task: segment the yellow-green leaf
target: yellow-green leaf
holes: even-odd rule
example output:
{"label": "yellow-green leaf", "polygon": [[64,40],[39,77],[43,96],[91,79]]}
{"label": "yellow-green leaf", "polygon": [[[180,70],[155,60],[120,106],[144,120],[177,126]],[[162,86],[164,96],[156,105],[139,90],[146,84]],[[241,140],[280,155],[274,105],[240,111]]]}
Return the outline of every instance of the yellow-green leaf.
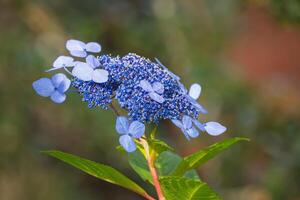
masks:
{"label": "yellow-green leaf", "polygon": [[66,163],[71,165],[76,168],[90,175],[102,180],[121,186],[137,193],[145,197],[149,196],[146,191],[134,182],[121,173],[115,169],[109,166],[98,163],[67,153],[61,152],[62,151],[57,151],[53,150],[55,151],[44,151],[43,153],[56,158]]}

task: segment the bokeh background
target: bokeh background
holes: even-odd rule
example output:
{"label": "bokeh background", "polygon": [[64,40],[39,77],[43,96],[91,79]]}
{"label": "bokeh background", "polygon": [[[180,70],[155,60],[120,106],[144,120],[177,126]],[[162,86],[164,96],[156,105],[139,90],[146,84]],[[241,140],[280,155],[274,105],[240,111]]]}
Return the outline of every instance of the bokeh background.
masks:
{"label": "bokeh background", "polygon": [[50,0],[35,1],[31,0],[0,0],[0,200],[84,200],[115,199],[132,200],[141,198],[131,192],[113,185],[100,181],[58,161],[41,154],[40,150],[58,149],[77,154],[96,161],[114,166],[137,181],[141,182],[137,175],[131,170],[126,160],[115,148],[118,143],[117,135],[114,129],[114,117],[111,112],[98,109],[89,110],[78,95],[71,94],[63,105],[56,105],[47,99],[37,96],[32,89],[31,83],[44,74],[57,56],[66,52],[64,45],[67,39],[72,38],[88,41],[97,41],[102,44],[103,52],[122,55],[132,52],[151,58],[157,57],[173,71],[182,76],[182,80],[187,86],[194,82],[198,82],[204,87],[200,102],[210,111],[202,120],[218,120],[228,127],[227,133],[219,137],[202,136],[190,142],[186,141],[182,134],[168,122],[164,122],[159,126],[160,138],[170,143],[180,155],[185,155],[225,138],[237,136],[249,137],[252,142],[239,144],[210,161],[198,170],[200,176],[227,200],[300,200],[300,22],[300,0],[294,0],[165,0]]}

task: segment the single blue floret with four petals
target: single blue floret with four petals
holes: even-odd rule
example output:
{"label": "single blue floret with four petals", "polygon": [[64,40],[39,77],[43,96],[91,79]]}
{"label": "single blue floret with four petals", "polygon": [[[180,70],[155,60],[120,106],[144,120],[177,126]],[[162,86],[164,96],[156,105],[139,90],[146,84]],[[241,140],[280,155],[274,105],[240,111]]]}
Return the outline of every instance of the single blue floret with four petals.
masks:
{"label": "single blue floret with four petals", "polygon": [[69,51],[72,56],[79,57],[83,57],[83,58],[87,56],[88,52],[93,53],[99,53],[101,50],[101,45],[95,42],[91,42],[85,43],[81,41],[72,39],[71,39],[67,41],[66,46],[66,47]]}
{"label": "single blue floret with four petals", "polygon": [[159,103],[163,103],[164,102],[164,98],[160,95],[162,95],[164,91],[164,85],[159,82],[155,82],[151,85],[147,80],[141,80],[139,86],[145,91],[149,93],[150,98]]}
{"label": "single blue floret with four petals", "polygon": [[53,102],[57,103],[61,103],[65,101],[66,97],[65,93],[69,88],[71,84],[71,82],[64,74],[60,73],[56,74],[51,79],[47,78],[42,78],[35,81],[34,81],[32,85],[35,91],[41,96],[46,97],[50,97]]}
{"label": "single blue floret with four petals", "polygon": [[123,148],[128,152],[132,152],[136,150],[136,145],[134,141],[134,139],[138,139],[142,137],[144,135],[145,129],[145,125],[142,123],[138,121],[134,121],[130,123],[127,117],[123,116],[119,116],[118,118],[117,116],[116,127],[116,131],[121,135],[119,139],[119,141]]}
{"label": "single blue floret with four petals", "polygon": [[182,119],[182,121],[178,120],[172,120],[172,121],[175,125],[181,129],[185,136],[189,141],[190,137],[192,138],[195,138],[199,136],[199,132],[197,130],[193,125],[193,119],[190,117],[186,115],[184,115]]}

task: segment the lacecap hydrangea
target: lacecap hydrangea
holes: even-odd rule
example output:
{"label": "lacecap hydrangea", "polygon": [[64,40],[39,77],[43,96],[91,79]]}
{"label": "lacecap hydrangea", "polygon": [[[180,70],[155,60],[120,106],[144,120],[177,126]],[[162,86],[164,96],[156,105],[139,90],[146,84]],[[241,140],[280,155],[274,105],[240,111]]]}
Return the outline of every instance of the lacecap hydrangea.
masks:
{"label": "lacecap hydrangea", "polygon": [[[196,83],[192,84],[188,90],[180,81],[180,77],[174,74],[157,59],[151,60],[133,53],[130,53],[122,57],[109,55],[96,55],[101,52],[100,44],[93,42],[85,43],[81,41],[72,39],[66,42],[66,47],[71,56],[60,55],[54,62],[52,68],[48,69],[47,72],[52,72],[60,70],[66,73],[58,73],[49,78],[41,78],[33,82],[32,86],[36,93],[44,97],[49,97],[54,103],[63,103],[66,99],[67,92],[76,92],[82,97],[82,101],[87,103],[89,108],[99,107],[105,109],[111,109],[117,114],[116,125],[116,131],[120,135],[119,142],[127,152],[132,152],[136,150],[136,145],[135,140],[143,137],[146,123],[153,123],[157,124],[162,120],[171,120],[173,124],[180,128],[184,135],[187,139],[199,137],[199,132],[206,132],[211,135],[215,136],[221,134],[226,131],[226,128],[217,122],[209,122],[203,123],[199,121],[199,116],[208,112],[197,102],[201,92],[201,86]],[[127,116],[121,116],[119,115],[114,102],[117,102],[121,108],[127,111]]]}

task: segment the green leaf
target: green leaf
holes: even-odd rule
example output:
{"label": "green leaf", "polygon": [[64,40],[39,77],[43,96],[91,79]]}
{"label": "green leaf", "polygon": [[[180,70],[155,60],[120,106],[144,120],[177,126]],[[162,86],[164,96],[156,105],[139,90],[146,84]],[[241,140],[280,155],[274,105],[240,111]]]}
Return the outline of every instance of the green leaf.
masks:
{"label": "green leaf", "polygon": [[77,156],[59,151],[44,151],[43,153],[56,158],[66,163],[71,165],[76,168],[81,170],[90,175],[100,179],[123,187],[133,191],[143,196],[149,196],[144,189],[143,189],[138,185],[134,182],[118,171],[112,167],[97,163]]}
{"label": "green leaf", "polygon": [[166,177],[162,177],[161,176],[160,181],[164,195],[167,200],[220,200],[221,198],[205,183],[200,181],[200,180],[191,179],[184,177],[168,176]]}
{"label": "green leaf", "polygon": [[241,138],[235,137],[237,138],[230,138],[218,143],[216,143],[210,146],[191,155],[184,158],[179,164],[172,174],[174,176],[182,176],[186,171],[197,168],[198,167],[202,164],[214,157],[221,152],[227,149],[233,145],[234,144],[240,141],[249,141],[249,139],[245,138]]}
{"label": "green leaf", "polygon": [[186,172],[185,171],[184,177],[191,178],[192,179],[196,179],[200,180],[200,178],[196,170],[195,169],[191,169],[193,170],[190,170]]}
{"label": "green leaf", "polygon": [[182,158],[176,154],[168,151],[161,153],[159,157],[157,159],[155,164],[158,172],[160,176],[166,176],[171,174],[175,169],[177,165],[181,162]]}
{"label": "green leaf", "polygon": [[[162,153],[161,153],[159,157],[157,158],[156,163],[156,168],[160,176],[167,176],[171,174],[176,168],[177,165],[183,160],[181,157],[174,153],[167,151]],[[185,177],[199,179],[199,177],[196,171],[197,170],[188,170],[184,175]]]}
{"label": "green leaf", "polygon": [[156,151],[154,152],[158,155],[165,151],[171,151],[175,150],[163,141],[156,139],[149,139],[148,142],[151,150]]}
{"label": "green leaf", "polygon": [[139,149],[136,150],[136,151],[129,154],[128,153],[129,163],[132,168],[144,181],[149,181],[152,185],[153,183],[153,182],[151,174],[149,170],[149,168],[146,160],[142,153],[141,153]]}

